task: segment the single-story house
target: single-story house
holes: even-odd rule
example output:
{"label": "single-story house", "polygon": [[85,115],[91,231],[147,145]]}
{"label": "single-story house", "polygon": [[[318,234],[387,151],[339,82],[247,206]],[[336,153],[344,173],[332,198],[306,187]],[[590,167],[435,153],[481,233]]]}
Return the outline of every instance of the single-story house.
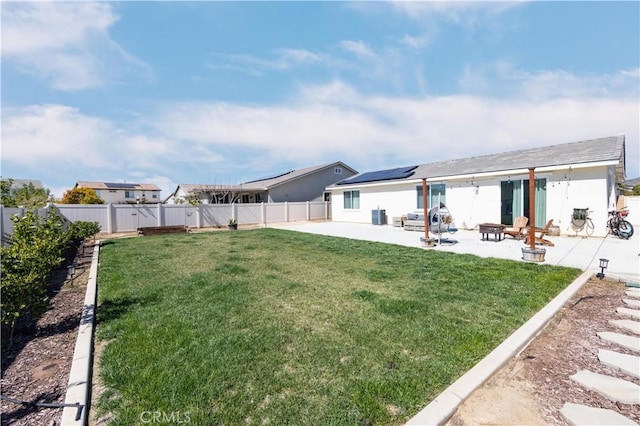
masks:
{"label": "single-story house", "polygon": [[588,209],[595,227],[594,236],[605,236],[608,211],[617,204],[618,184],[625,180],[625,135],[603,138],[446,161],[394,169],[363,173],[341,181],[327,188],[332,194],[332,217],[333,221],[372,223],[373,214],[379,215],[384,209],[387,218],[405,216],[409,213],[423,213],[422,182],[426,178],[429,208],[442,203],[448,208],[458,228],[473,229],[482,223],[512,224],[515,217],[529,215],[529,168],[535,168],[535,226],[543,227],[551,218],[562,234],[583,235],[585,231],[572,226],[573,209]]}
{"label": "single-story house", "polygon": [[36,189],[44,189],[42,182],[40,180],[20,179],[12,179],[11,185],[9,190],[12,194],[16,191],[31,184]]}
{"label": "single-story house", "polygon": [[315,201],[329,201],[329,192],[325,191],[326,187],[344,179],[356,175],[357,171],[339,161],[333,163],[293,170],[276,175],[233,185],[185,184],[179,184],[174,192],[164,202],[168,204],[179,204],[187,202],[209,204],[250,203],[298,202]]}
{"label": "single-story house", "polygon": [[135,204],[139,203],[148,204],[156,204],[161,202],[160,194],[161,190],[157,185],[145,183],[105,182],[78,181],[75,185],[75,188],[87,188],[94,189],[99,197],[108,204]]}

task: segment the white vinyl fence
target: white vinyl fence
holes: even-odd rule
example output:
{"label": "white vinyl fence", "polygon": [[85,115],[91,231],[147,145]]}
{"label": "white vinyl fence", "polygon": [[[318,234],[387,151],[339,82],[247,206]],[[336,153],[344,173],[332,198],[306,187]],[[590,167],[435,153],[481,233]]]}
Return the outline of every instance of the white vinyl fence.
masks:
{"label": "white vinyl fence", "polygon": [[[183,225],[194,228],[226,226],[232,217],[239,225],[273,223],[330,219],[331,208],[328,202],[286,202],[282,203],[198,205],[131,204],[76,205],[60,204],[54,205],[62,216],[72,222],[81,221],[98,222],[103,232],[111,233],[135,231],[137,228],[155,226],[174,226]],[[10,218],[14,215],[22,216],[26,213],[24,208],[7,208],[0,206],[1,219],[0,224],[0,234],[3,240],[12,234],[13,224]],[[48,207],[38,210],[38,215],[46,215]]]}

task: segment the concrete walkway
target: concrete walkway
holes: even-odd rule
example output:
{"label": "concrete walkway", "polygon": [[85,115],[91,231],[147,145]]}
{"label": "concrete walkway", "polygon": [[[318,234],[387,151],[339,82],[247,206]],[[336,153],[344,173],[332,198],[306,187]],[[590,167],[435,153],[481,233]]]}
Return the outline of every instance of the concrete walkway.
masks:
{"label": "concrete walkway", "polygon": [[[409,421],[410,425],[443,424],[454,413],[457,406],[505,362],[505,358],[515,355],[553,316],[593,273],[600,272],[599,258],[609,259],[609,266],[604,272],[607,277],[633,283],[640,283],[640,246],[637,239],[624,240],[609,236],[605,238],[560,237],[548,237],[556,246],[546,248],[545,264],[578,268],[584,272],[576,281],[466,374],[454,383]],[[422,247],[420,239],[425,234],[387,226],[330,222],[317,223],[285,224],[276,227],[282,229],[415,247]],[[477,231],[459,231],[453,235],[446,235],[442,237],[457,240],[456,244],[440,244],[424,250],[437,250],[522,261],[523,242],[508,238],[498,242],[482,241]],[[583,386],[614,400],[629,404],[640,404],[640,388],[635,383],[584,370],[576,373],[571,379]],[[636,423],[614,411],[570,403],[566,403],[560,413],[570,425],[595,424],[627,424],[632,425]],[[614,312],[621,319],[610,321],[611,328],[625,332],[640,334],[640,308],[636,302],[640,293],[637,288],[630,288],[626,293],[629,299],[621,300],[621,306]],[[639,377],[640,357],[601,349],[598,353],[599,361],[612,369],[624,372],[631,377]],[[623,350],[637,351],[638,341],[636,337],[616,332],[602,331],[599,335],[602,339],[619,344]]]}

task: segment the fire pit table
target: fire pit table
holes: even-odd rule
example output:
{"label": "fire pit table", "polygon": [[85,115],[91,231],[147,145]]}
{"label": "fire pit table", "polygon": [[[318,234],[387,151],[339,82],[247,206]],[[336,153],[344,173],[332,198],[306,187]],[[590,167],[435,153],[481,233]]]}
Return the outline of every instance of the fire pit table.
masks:
{"label": "fire pit table", "polygon": [[495,242],[501,241],[504,237],[504,233],[505,225],[488,223],[479,224],[479,231],[482,235],[482,240],[485,241],[489,239],[489,234],[493,234]]}

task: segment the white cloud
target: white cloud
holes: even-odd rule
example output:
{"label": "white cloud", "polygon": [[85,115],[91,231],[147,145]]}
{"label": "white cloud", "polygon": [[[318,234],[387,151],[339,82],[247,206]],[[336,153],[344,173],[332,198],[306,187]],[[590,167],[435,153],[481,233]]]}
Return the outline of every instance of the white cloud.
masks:
{"label": "white cloud", "polygon": [[401,1],[392,1],[390,4],[393,10],[414,20],[420,22],[430,22],[436,19],[441,19],[461,25],[470,26],[476,26],[483,19],[500,14],[524,2],[520,1],[503,2],[498,1]]}
{"label": "white cloud", "polygon": [[417,49],[423,48],[429,45],[431,41],[431,37],[425,35],[417,36],[412,36],[407,34],[400,38],[400,43],[407,46],[412,48]]}
{"label": "white cloud", "polygon": [[2,55],[22,55],[33,54],[43,51],[81,45],[92,33],[104,33],[118,19],[113,13],[109,4],[97,2],[68,3],[56,2],[36,2],[32,3],[8,2],[2,2],[3,23],[2,34],[3,38],[2,47]]}
{"label": "white cloud", "polygon": [[[61,105],[39,105],[3,109],[2,146],[3,174],[19,171],[24,178],[66,179],[53,187],[71,186],[78,180],[125,180],[157,183],[165,192],[174,189],[176,183],[236,183],[270,173],[327,162],[341,160],[361,171],[423,163],[616,135],[623,132],[627,137],[627,169],[629,178],[640,175],[639,128],[640,107],[633,89],[597,91],[598,95],[494,98],[479,95],[404,97],[367,95],[338,79],[326,85],[299,87],[298,96],[284,103],[268,105],[249,105],[214,102],[168,102],[157,110],[147,112],[121,126],[105,118],[86,115],[77,109]],[[620,72],[622,81],[637,86],[638,71]],[[591,77],[580,83],[581,78],[562,74],[561,78],[579,87],[589,84]],[[606,86],[615,88],[624,83],[613,82]],[[532,84],[528,78],[522,78],[521,85]]]}
{"label": "white cloud", "polygon": [[[255,107],[217,103],[185,103],[168,105],[154,120],[156,132],[170,139],[188,141],[213,150],[231,147],[244,154],[243,161],[249,161],[252,156],[303,165],[307,165],[340,159],[354,164],[359,169],[370,169],[443,160],[614,135],[624,132],[627,136],[628,159],[638,159],[638,126],[639,106],[635,98],[622,96],[531,99],[497,99],[478,96],[451,96],[407,98],[362,95],[344,83],[335,81],[326,86],[304,88],[298,101],[292,104]],[[628,161],[629,174],[638,174],[638,161]]]}
{"label": "white cloud", "polygon": [[479,96],[484,96],[490,93],[494,96],[509,98],[537,100],[560,98],[575,98],[579,99],[591,97],[614,97],[618,96],[634,98],[640,97],[640,68],[628,70],[622,70],[608,74],[592,74],[579,75],[563,70],[551,70],[525,71],[508,61],[498,61],[490,64],[484,64],[479,67],[466,66],[459,81],[459,85],[462,92]]}
{"label": "white cloud", "polygon": [[109,135],[117,132],[108,121],[100,118],[83,116],[77,109],[59,105],[37,105],[21,108],[3,108],[2,145],[3,161],[7,161],[40,167],[48,167],[54,161],[68,167],[77,162],[85,162],[98,167],[109,167],[106,158],[99,153],[103,151],[101,143],[109,143]]}
{"label": "white cloud", "polygon": [[252,55],[240,54],[230,54],[214,53],[210,54],[211,59],[207,65],[209,68],[216,69],[225,68],[239,71],[258,76],[269,71],[284,71],[293,69],[297,67],[306,66],[321,63],[331,62],[331,57],[323,53],[314,52],[306,49],[282,48],[272,50],[271,57],[267,59]]}
{"label": "white cloud", "polygon": [[376,55],[371,48],[367,44],[360,40],[356,41],[350,40],[344,40],[340,42],[341,48],[348,52],[360,57],[373,57]]}
{"label": "white cloud", "polygon": [[59,90],[80,90],[101,85],[132,71],[149,74],[149,67],[141,61],[125,52],[109,35],[109,29],[118,19],[108,3],[96,2],[2,2],[2,59],[13,63],[25,73],[31,74]]}

